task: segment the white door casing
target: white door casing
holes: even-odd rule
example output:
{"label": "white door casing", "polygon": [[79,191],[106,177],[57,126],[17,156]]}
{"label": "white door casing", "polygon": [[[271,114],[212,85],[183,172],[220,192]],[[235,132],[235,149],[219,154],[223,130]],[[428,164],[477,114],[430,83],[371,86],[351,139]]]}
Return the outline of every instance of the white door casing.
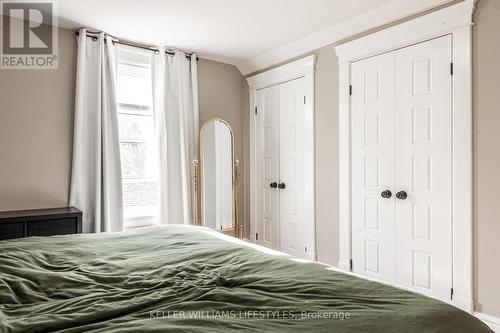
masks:
{"label": "white door casing", "polygon": [[394,174],[395,170],[394,159],[394,90],[395,86],[394,77],[394,53],[389,53],[352,64],[352,81],[354,93],[352,99],[352,235],[352,257],[355,264],[353,268],[354,272],[374,278],[386,281],[395,281],[395,268],[394,264],[395,256],[395,202],[392,197],[387,199],[382,198],[380,193],[385,190],[394,192]]}
{"label": "white door casing", "polygon": [[279,111],[278,107],[279,103],[278,87],[274,86],[257,91],[257,107],[260,111],[255,115],[257,124],[256,129],[257,136],[258,166],[258,176],[261,181],[259,189],[260,193],[258,202],[259,212],[258,219],[262,222],[258,224],[258,232],[261,236],[258,240],[260,244],[273,249],[280,250],[279,216],[280,212],[279,205],[279,193],[277,189],[270,186],[271,183],[279,181],[280,172],[279,157],[280,152],[279,143]]}
{"label": "white door casing", "polygon": [[[272,248],[276,248],[302,258],[315,260],[315,178],[314,163],[315,159],[314,132],[314,70],[315,56],[312,55],[270,70],[247,79],[250,90],[250,240]],[[273,156],[279,159],[277,179],[271,171],[267,173],[272,176],[264,177],[263,156],[263,120],[265,109],[263,99],[264,93],[278,98],[278,122],[268,126],[279,128],[278,141],[279,152]],[[285,188],[266,192],[278,194],[279,216],[267,214],[273,218],[266,221],[279,221],[278,239],[265,236],[263,209],[263,189],[274,181],[285,184]],[[276,230],[268,227],[267,230]]]}
{"label": "white door casing", "polygon": [[396,51],[396,174],[396,191],[406,191],[408,196],[405,200],[396,200],[396,283],[434,296],[441,299],[449,300],[452,286],[452,109],[451,101],[452,92],[450,64],[451,60],[451,36],[443,37]]}
{"label": "white door casing", "polygon": [[392,51],[443,36],[450,35],[452,40],[452,59],[453,65],[452,88],[452,189],[452,268],[453,294],[450,303],[472,313],[474,303],[472,278],[473,266],[472,237],[473,233],[472,222],[472,61],[471,56],[473,15],[477,0],[466,0],[422,16],[418,17],[335,47],[339,63],[339,233],[339,268],[349,271],[349,262],[352,258],[351,251],[352,204],[351,199],[351,99],[349,92],[353,62]]}

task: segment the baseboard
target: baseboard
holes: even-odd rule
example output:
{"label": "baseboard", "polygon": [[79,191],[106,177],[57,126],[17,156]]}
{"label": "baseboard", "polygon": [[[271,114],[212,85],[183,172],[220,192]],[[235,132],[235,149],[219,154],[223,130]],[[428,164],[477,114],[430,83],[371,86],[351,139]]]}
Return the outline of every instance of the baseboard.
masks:
{"label": "baseboard", "polygon": [[474,313],[475,316],[482,321],[487,325],[496,333],[500,333],[500,318],[484,314],[485,313],[476,313],[478,312]]}
{"label": "baseboard", "polygon": [[317,261],[317,257],[316,253],[309,253],[309,252],[305,254],[305,258],[312,261]]}
{"label": "baseboard", "polygon": [[350,263],[348,262],[339,261],[338,264],[338,268],[341,270],[349,272],[350,270]]}
{"label": "baseboard", "polygon": [[465,299],[457,297],[454,295],[453,294],[453,299],[451,302],[453,305],[469,313],[473,313],[473,301],[470,299]]}

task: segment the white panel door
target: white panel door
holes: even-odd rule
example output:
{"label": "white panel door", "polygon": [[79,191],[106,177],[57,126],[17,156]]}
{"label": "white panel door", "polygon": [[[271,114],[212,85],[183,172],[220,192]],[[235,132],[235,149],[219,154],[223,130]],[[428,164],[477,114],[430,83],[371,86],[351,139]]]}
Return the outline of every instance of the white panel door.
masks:
{"label": "white panel door", "polygon": [[280,250],[279,233],[279,190],[270,184],[278,185],[280,168],[279,165],[279,114],[278,87],[276,86],[257,91],[257,105],[258,111],[257,116],[257,150],[260,156],[258,158],[260,165],[258,178],[262,181],[259,190],[261,192],[260,199],[258,203],[258,209],[261,214],[257,219],[257,223],[258,243],[270,248]]}
{"label": "white panel door", "polygon": [[306,101],[308,93],[307,78],[300,78],[278,85],[257,91],[257,138],[258,158],[260,165],[259,171],[261,198],[258,203],[258,208],[261,213],[257,221],[258,243],[263,245],[301,258],[314,259],[314,160],[314,126],[312,108]]}
{"label": "white panel door", "polygon": [[306,186],[306,174],[305,165],[307,136],[305,106],[305,98],[306,92],[305,79],[301,78],[279,85],[279,97],[280,161],[280,181],[279,185],[280,199],[280,231],[281,251],[299,257],[303,257],[306,250],[307,225],[312,223],[306,215],[307,203],[313,203],[312,199],[307,195]]}
{"label": "white panel door", "polygon": [[407,193],[406,200],[396,199],[396,283],[444,299],[450,299],[450,290],[452,283],[452,154],[451,74],[450,70],[451,56],[451,37],[447,36],[396,51],[396,189]]}
{"label": "white panel door", "polygon": [[[394,54],[390,53],[360,61],[352,64],[352,112],[351,116],[352,128],[352,247],[353,272],[384,281],[394,282],[395,278],[395,202],[393,198],[394,194],[394,102]],[[386,190],[392,191],[392,198],[382,198],[381,192]]]}

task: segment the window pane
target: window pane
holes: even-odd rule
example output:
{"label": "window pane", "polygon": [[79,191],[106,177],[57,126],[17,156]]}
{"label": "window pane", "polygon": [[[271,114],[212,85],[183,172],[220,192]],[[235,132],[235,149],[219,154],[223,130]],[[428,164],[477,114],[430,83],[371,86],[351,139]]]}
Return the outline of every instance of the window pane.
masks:
{"label": "window pane", "polygon": [[147,177],[146,158],[146,144],[140,143],[121,143],[121,153],[122,175],[123,178],[143,178]]}
{"label": "window pane", "polygon": [[117,95],[120,147],[122,170],[125,227],[130,227],[157,223],[158,204],[157,159],[157,154],[154,138],[154,120],[152,110],[151,52],[123,47],[118,47]]}
{"label": "window pane", "polygon": [[145,142],[149,141],[154,130],[153,118],[148,116],[141,116],[122,114],[118,114],[119,130],[120,141],[141,141]]}
{"label": "window pane", "polygon": [[124,207],[145,206],[157,205],[158,195],[158,190],[156,182],[151,182],[145,181],[143,182],[125,182],[123,186]]}
{"label": "window pane", "polygon": [[[152,96],[151,83],[150,76],[145,73],[141,75],[134,76],[123,73],[119,73],[117,79],[117,99],[118,103],[130,104],[137,105],[151,105]],[[121,64],[120,63],[119,68],[122,67],[129,65]]]}

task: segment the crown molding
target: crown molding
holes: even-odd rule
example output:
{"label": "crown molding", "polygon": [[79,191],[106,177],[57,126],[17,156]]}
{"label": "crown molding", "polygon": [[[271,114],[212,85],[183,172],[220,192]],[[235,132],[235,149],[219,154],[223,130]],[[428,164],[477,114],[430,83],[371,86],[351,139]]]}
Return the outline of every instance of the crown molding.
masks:
{"label": "crown molding", "polygon": [[385,29],[337,46],[335,48],[339,63],[347,61],[354,61],[379,54],[399,48],[408,46],[409,39],[414,43],[434,38],[440,34],[443,35],[451,33],[455,30],[465,26],[469,26],[473,25],[473,14],[478,0],[466,0],[457,4],[444,8]]}
{"label": "crown molding", "polygon": [[392,0],[391,2],[350,19],[339,23],[300,39],[267,52],[235,64],[240,71],[245,76],[270,67],[300,56],[312,51],[331,44],[339,42],[348,38],[375,28],[399,21],[448,4],[456,0],[426,0],[410,1]]}
{"label": "crown molding", "polygon": [[250,77],[247,80],[250,90],[256,90],[261,89],[298,78],[314,72],[316,55],[311,55],[295,61]]}

